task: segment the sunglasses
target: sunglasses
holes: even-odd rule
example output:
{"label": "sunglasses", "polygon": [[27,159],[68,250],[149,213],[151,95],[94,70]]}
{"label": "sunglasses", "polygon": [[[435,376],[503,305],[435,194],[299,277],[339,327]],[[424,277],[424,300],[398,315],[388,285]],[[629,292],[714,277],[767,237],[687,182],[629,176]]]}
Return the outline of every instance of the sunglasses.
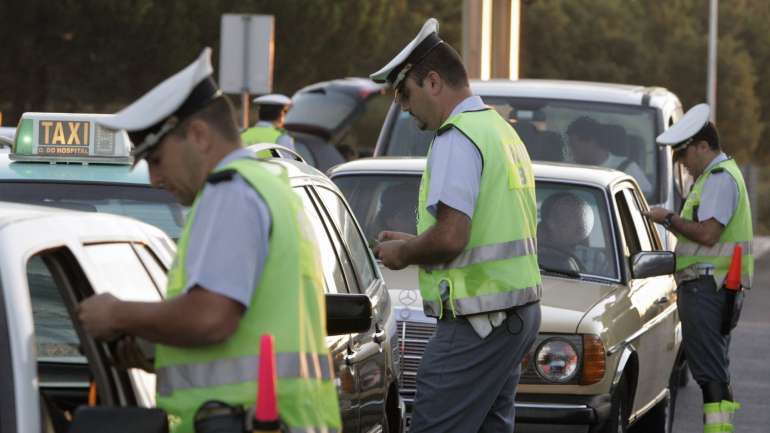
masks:
{"label": "sunglasses", "polygon": [[675,162],[683,158],[687,150],[693,142],[693,138],[689,138],[689,139],[679,144],[677,147],[681,147],[679,149],[675,150],[673,154],[673,158],[674,162]]}

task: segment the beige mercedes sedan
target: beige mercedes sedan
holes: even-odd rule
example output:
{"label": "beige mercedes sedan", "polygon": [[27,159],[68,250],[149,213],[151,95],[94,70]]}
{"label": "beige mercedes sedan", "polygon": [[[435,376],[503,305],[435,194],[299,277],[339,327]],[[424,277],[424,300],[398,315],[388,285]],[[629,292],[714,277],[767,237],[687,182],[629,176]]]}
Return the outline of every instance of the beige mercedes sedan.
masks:
{"label": "beige mercedes sedan", "polygon": [[[676,306],[673,253],[664,251],[656,228],[641,214],[648,206],[635,180],[621,171],[556,163],[539,164],[535,166],[538,213],[538,257],[543,277],[542,322],[536,342],[524,362],[516,399],[517,431],[580,432],[624,432],[634,424],[645,432],[669,432],[673,419],[677,387],[687,374],[681,346],[681,327]],[[394,230],[414,233],[418,186],[425,163],[425,158],[375,158],[350,162],[336,167],[328,173],[346,197],[371,244],[381,230]],[[417,267],[410,267],[399,272],[382,268],[396,312],[402,363],[400,393],[409,406],[414,397],[416,372],[425,347],[434,330],[435,320],[424,315],[417,282]]]}

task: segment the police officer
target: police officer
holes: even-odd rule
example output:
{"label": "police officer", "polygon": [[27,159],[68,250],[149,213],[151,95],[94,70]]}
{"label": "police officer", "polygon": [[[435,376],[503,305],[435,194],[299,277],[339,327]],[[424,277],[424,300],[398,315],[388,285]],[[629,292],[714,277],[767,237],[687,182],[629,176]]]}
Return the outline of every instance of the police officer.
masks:
{"label": "police officer", "polygon": [[252,101],[258,106],[258,112],[259,120],[254,126],[244,131],[240,136],[245,146],[257,143],[275,143],[294,150],[294,139],[288,134],[284,128],[285,117],[292,103],[290,98],[280,94],[268,94],[256,98]]}
{"label": "police officer", "polygon": [[147,159],[152,185],[169,190],[184,206],[192,206],[178,244],[177,257],[168,274],[167,300],[155,303],[121,301],[108,294],[93,295],[79,305],[79,317],[86,331],[101,339],[109,340],[125,334],[156,342],[157,404],[167,412],[175,432],[193,432],[193,414],[207,400],[219,400],[232,405],[250,405],[255,401],[259,336],[264,333],[273,333],[278,370],[278,401],[283,419],[293,431],[334,431],[340,428],[339,409],[325,339],[322,277],[313,242],[300,226],[301,206],[286,177],[273,163],[257,161],[251,152],[241,146],[232,106],[212,79],[211,50],[206,48],[195,62],[151,90],[139,100],[102,122],[109,128],[127,130],[134,145],[135,160]]}
{"label": "police officer", "polygon": [[657,137],[658,144],[672,146],[675,160],[683,164],[696,180],[679,216],[664,208],[651,208],[648,214],[652,220],[663,225],[677,235],[678,243],[675,251],[677,256],[676,275],[678,286],[678,308],[683,327],[683,342],[688,363],[695,379],[702,389],[704,405],[704,432],[733,432],[732,420],[734,412],[739,406],[733,399],[730,382],[728,351],[729,335],[722,335],[721,326],[728,298],[727,291],[721,288],[728,270],[734,246],[740,243],[743,247],[741,281],[744,288],[750,288],[753,270],[753,258],[751,254],[752,224],[749,201],[745,183],[737,164],[722,152],[716,127],[708,120],[710,109],[705,103],[692,108],[672,127]]}
{"label": "police officer", "polygon": [[430,18],[415,38],[384,67],[370,76],[377,82],[388,82],[395,90],[396,102],[413,117],[420,129],[436,131],[419,191],[417,235],[388,231],[381,232],[375,254],[390,269],[400,269],[412,264],[420,265],[419,281],[425,314],[438,318],[436,333],[427,346],[417,374],[417,391],[410,432],[414,433],[435,432],[513,432],[514,398],[520,375],[520,363],[534,341],[539,327],[541,282],[536,251],[536,203],[532,167],[525,147],[509,123],[470,92],[467,74],[458,53],[438,37],[437,20]]}

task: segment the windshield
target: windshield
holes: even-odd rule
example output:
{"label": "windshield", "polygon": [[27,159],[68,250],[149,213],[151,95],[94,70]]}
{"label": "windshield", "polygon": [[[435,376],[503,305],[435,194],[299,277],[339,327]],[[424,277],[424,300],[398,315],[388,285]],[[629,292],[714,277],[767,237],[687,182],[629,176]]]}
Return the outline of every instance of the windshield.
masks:
{"label": "windshield", "polygon": [[[613,279],[618,278],[615,250],[610,228],[609,213],[601,190],[592,187],[554,182],[537,181],[536,186],[538,213],[538,249],[540,265],[547,271],[558,272]],[[371,246],[380,231],[387,230],[416,234],[416,214],[420,175],[391,175],[373,174],[369,175],[341,175],[333,179],[347,199]]]}
{"label": "windshield", "polygon": [[[649,203],[658,203],[658,147],[654,142],[658,133],[656,109],[649,107],[578,101],[482,96],[485,103],[491,106],[514,126],[529,152],[532,160],[564,162],[601,166],[620,170],[635,177]],[[434,132],[419,130],[408,112],[399,111],[385,142],[385,156],[425,156]]]}
{"label": "windshield", "polygon": [[147,186],[88,183],[7,182],[0,183],[0,201],[4,201],[92,212],[110,213],[134,218],[162,229],[172,239],[178,239],[184,223],[184,209],[169,192]]}

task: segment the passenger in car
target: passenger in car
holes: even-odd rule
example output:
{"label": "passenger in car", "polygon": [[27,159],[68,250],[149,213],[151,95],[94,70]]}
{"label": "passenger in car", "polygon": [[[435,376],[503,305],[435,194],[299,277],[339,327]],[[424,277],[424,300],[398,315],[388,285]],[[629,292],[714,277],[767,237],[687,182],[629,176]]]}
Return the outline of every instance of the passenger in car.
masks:
{"label": "passenger in car", "polygon": [[[649,195],[652,191],[652,185],[644,172],[638,164],[625,155],[613,153],[611,149],[617,145],[613,143],[623,141],[616,146],[625,146],[625,130],[618,125],[604,125],[589,117],[583,116],[573,121],[566,130],[569,148],[572,154],[573,161],[578,164],[602,166],[622,171],[634,177],[645,195]],[[616,128],[621,128],[620,133],[615,133]]]}
{"label": "passenger in car", "polygon": [[390,185],[383,191],[380,197],[380,209],[378,213],[378,225],[380,229],[376,231],[375,235],[384,230],[396,231],[416,235],[416,209],[411,204],[415,203],[418,195],[418,184],[411,182],[403,182]]}
{"label": "passenger in car", "polygon": [[589,248],[586,243],[595,225],[595,215],[589,204],[583,199],[574,194],[567,192],[560,192],[548,196],[543,202],[540,209],[541,220],[538,226],[538,254],[539,262],[544,268],[602,275],[606,274],[608,263],[606,254],[601,249]]}

